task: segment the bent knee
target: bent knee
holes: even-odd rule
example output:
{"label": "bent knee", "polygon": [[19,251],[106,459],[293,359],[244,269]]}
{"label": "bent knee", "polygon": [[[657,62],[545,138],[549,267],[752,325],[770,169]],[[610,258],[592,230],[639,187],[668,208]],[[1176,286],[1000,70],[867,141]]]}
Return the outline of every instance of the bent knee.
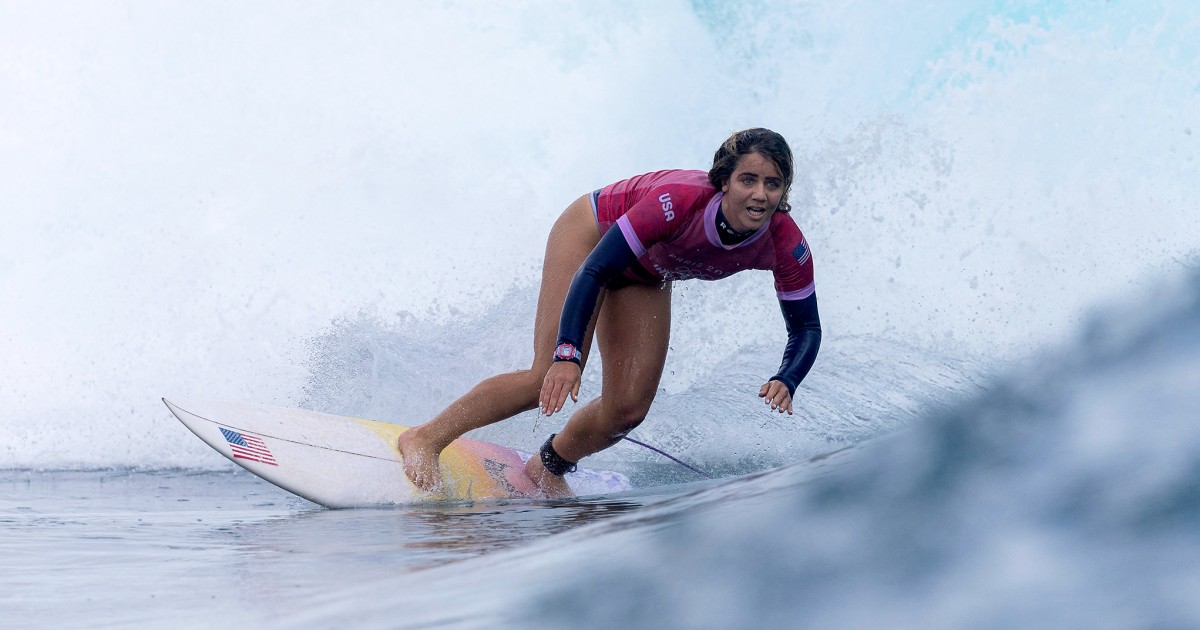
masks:
{"label": "bent knee", "polygon": [[608,410],[608,425],[611,431],[610,437],[618,441],[642,423],[648,414],[650,406],[649,402],[645,403],[623,404],[611,406]]}

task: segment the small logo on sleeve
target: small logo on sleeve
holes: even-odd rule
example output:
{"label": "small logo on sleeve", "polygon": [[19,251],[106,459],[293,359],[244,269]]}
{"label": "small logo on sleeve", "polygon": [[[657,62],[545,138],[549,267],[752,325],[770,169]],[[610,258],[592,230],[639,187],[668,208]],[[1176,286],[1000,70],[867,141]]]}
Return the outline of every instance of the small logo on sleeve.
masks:
{"label": "small logo on sleeve", "polygon": [[792,252],[792,256],[800,263],[804,263],[809,257],[809,252],[806,241],[803,238],[802,241],[796,246]]}
{"label": "small logo on sleeve", "polygon": [[658,201],[662,204],[662,209],[664,213],[665,219],[668,222],[674,219],[675,214],[672,209],[674,207],[670,197],[670,193],[664,193],[658,197]]}

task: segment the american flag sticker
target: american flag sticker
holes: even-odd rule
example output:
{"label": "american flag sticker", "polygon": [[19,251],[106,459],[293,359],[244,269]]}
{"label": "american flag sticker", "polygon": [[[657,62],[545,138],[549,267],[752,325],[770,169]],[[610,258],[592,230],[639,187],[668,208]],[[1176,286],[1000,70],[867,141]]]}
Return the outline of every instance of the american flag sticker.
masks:
{"label": "american flag sticker", "polygon": [[263,441],[255,436],[220,427],[221,432],[231,447],[234,458],[244,459],[269,465],[277,466],[275,459]]}

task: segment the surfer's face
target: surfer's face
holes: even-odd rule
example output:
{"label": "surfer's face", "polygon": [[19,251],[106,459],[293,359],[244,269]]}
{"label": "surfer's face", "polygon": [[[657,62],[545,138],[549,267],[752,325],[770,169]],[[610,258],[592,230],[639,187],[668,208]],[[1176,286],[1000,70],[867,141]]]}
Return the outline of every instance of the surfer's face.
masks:
{"label": "surfer's face", "polygon": [[741,233],[759,229],[768,222],[780,203],[784,193],[784,181],[776,164],[757,152],[745,154],[739,159],[729,180],[722,188],[724,195],[721,208],[731,227]]}

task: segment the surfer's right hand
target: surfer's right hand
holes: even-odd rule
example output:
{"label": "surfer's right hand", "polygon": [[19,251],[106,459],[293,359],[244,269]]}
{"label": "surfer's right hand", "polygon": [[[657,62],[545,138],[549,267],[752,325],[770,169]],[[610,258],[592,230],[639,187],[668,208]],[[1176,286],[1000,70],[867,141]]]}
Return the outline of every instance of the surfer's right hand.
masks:
{"label": "surfer's right hand", "polygon": [[581,367],[572,361],[557,361],[551,365],[546,375],[540,392],[539,403],[542,413],[548,417],[561,410],[569,393],[573,402],[577,402],[581,378]]}

